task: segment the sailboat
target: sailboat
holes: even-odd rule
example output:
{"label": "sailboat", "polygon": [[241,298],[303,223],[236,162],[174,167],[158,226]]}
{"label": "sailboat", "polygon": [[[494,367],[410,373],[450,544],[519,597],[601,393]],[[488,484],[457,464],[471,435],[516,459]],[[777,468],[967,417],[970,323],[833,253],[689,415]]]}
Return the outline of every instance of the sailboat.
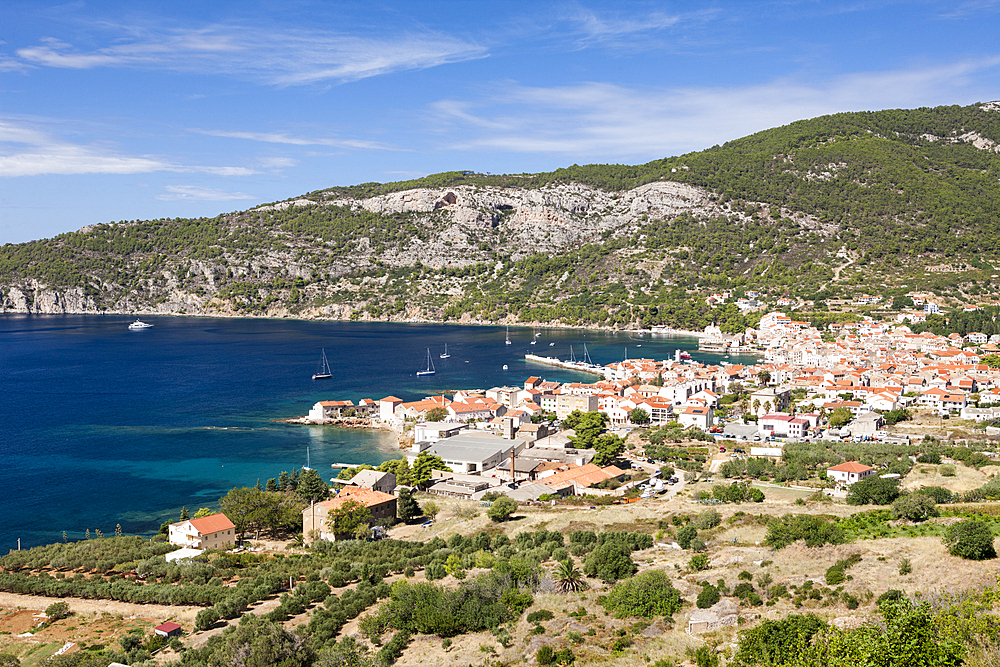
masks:
{"label": "sailboat", "polygon": [[535,345],[537,342],[537,338],[539,334],[536,329],[533,328],[533,336],[531,342],[530,340],[530,345]]}
{"label": "sailboat", "polygon": [[509,326],[508,324],[506,331],[506,335],[505,344],[507,345],[511,345],[511,342],[509,338]]}
{"label": "sailboat", "polygon": [[584,357],[582,362],[585,366],[594,367],[595,365],[590,357],[590,356],[585,343],[584,344]]}
{"label": "sailboat", "polygon": [[322,353],[320,366],[317,372],[312,375],[312,380],[321,379],[328,379],[332,377],[331,371],[325,352],[325,348],[323,348]]}
{"label": "sailboat", "polygon": [[306,466],[303,467],[303,470],[313,470],[310,466],[311,462],[310,459],[310,455],[309,448],[307,445],[307,462]]}
{"label": "sailboat", "polygon": [[445,359],[450,358],[451,355],[448,353],[447,342],[444,347],[444,352],[440,355],[438,356],[442,359]]}
{"label": "sailboat", "polygon": [[435,370],[432,361],[430,352],[428,347],[427,352],[427,366],[426,370],[416,372],[416,376],[420,376],[435,375]]}

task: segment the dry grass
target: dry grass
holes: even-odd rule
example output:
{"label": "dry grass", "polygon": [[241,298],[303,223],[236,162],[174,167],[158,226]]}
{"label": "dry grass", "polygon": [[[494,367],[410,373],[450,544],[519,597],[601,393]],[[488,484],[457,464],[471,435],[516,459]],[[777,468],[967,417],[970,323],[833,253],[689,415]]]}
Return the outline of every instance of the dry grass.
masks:
{"label": "dry grass", "polygon": [[992,467],[986,467],[981,471],[966,466],[959,462],[954,463],[956,474],[953,478],[940,475],[940,466],[928,464],[917,464],[903,480],[902,487],[913,490],[920,487],[933,486],[940,486],[956,493],[962,493],[982,486],[989,478],[987,473],[996,474],[996,470]]}

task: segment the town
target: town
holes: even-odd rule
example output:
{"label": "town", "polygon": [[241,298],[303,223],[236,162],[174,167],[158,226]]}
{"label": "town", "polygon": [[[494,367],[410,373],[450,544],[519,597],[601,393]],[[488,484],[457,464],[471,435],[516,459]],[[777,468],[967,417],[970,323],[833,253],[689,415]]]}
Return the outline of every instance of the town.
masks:
{"label": "town", "polygon": [[[758,364],[703,364],[678,351],[673,360],[631,359],[602,367],[588,363],[586,370],[604,377],[592,383],[558,383],[532,375],[520,386],[506,386],[406,402],[393,396],[358,401],[334,400],[316,402],[304,421],[315,424],[338,423],[345,418],[388,426],[402,433],[410,466],[420,454],[438,456],[445,464],[426,489],[429,493],[473,500],[500,493],[523,503],[570,495],[608,495],[622,498],[639,488],[644,499],[685,481],[677,477],[660,478],[660,468],[636,446],[634,430],[675,426],[691,439],[715,442],[707,474],[717,472],[725,463],[754,456],[781,461],[786,444],[816,441],[874,441],[907,445],[923,436],[892,427],[919,412],[943,422],[953,417],[985,426],[985,436],[1000,433],[993,421],[1000,418],[1000,369],[983,362],[1000,351],[1000,336],[914,334],[907,326],[865,319],[852,323],[833,323],[824,332],[778,311],[763,315],[758,328],[727,337],[714,326],[707,329],[700,346],[703,350],[758,350],[764,358]],[[582,444],[568,421],[590,413],[600,415],[600,428],[623,439],[611,455]],[[828,469],[829,495],[843,498],[851,481],[872,474],[872,467],[849,461]]]}

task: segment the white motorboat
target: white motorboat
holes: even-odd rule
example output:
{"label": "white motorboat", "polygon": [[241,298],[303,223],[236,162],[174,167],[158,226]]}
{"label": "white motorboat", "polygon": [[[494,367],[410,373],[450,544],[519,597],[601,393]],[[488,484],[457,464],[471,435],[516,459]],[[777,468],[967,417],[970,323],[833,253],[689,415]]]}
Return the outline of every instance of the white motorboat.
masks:
{"label": "white motorboat", "polygon": [[143,322],[138,319],[129,325],[128,324],[128,329],[133,330],[139,330],[153,327],[154,325]]}

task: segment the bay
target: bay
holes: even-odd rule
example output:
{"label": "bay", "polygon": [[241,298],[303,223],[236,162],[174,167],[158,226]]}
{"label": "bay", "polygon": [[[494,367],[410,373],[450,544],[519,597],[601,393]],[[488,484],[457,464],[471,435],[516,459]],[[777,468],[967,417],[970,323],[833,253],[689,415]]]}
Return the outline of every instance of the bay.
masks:
{"label": "bay", "polygon": [[[287,425],[273,421],[304,415],[315,401],[396,396],[408,401],[451,391],[521,383],[532,374],[559,381],[593,381],[593,376],[524,361],[525,352],[569,358],[570,346],[579,358],[585,343],[595,363],[610,363],[628,357],[668,358],[677,349],[690,349],[697,360],[718,362],[720,356],[696,353],[697,340],[578,329],[545,329],[534,346],[531,328],[510,328],[511,345],[504,345],[504,327],[221,318],[161,317],[142,318],[155,326],[138,332],[126,329],[130,319],[119,316],[40,316],[6,315],[0,317],[0,486],[8,500],[0,518],[0,551],[50,542],[84,537],[86,530],[113,534],[118,523],[125,534],[152,535],[164,520],[177,520],[181,508],[213,507],[230,488],[258,483],[305,465],[308,447],[312,466],[327,478],[334,462],[377,464],[400,455],[391,432]],[[334,378],[313,382],[322,347],[326,349]],[[438,372],[419,378],[429,348]],[[439,359],[446,342],[451,358]]]}

